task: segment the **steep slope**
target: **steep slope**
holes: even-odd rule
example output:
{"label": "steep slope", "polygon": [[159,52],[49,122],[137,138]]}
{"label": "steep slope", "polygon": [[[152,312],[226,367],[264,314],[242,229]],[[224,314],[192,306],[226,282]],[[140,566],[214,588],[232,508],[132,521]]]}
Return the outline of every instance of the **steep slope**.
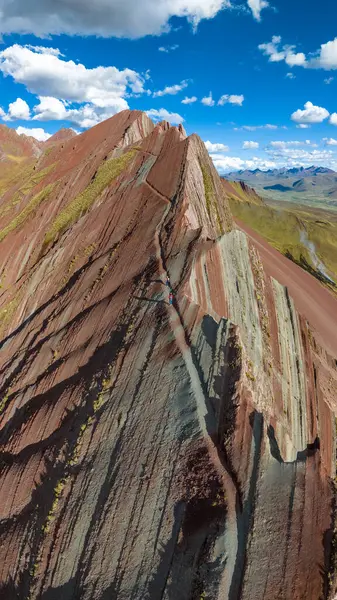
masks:
{"label": "steep slope", "polygon": [[33,157],[39,154],[39,143],[34,138],[23,135],[19,135],[15,130],[0,123],[0,153],[2,160],[7,159],[14,161],[14,162],[20,160]]}
{"label": "steep slope", "polygon": [[0,125],[0,194],[4,193],[16,184],[22,183],[27,180],[27,176],[28,172],[32,174],[36,162],[41,153],[41,144],[31,137],[17,134],[15,130],[4,125]]}
{"label": "steep slope", "polygon": [[20,188],[27,188],[32,177],[36,178],[37,172],[41,163],[40,157],[47,154],[51,151],[50,147],[63,141],[68,140],[76,136],[76,133],[70,129],[62,129],[49,138],[48,142],[39,142],[34,138],[23,134],[19,135],[15,130],[4,125],[0,125],[0,194],[11,191],[15,183]]}
{"label": "steep slope", "polygon": [[[240,228],[245,225],[254,230],[275,248],[313,275],[331,290],[336,291],[337,283],[337,216],[335,212],[287,203],[276,203],[271,201],[267,203],[243,182],[229,182],[223,179],[224,190],[229,200],[231,210]],[[241,187],[241,196],[234,195],[230,187],[236,185]]]}
{"label": "steep slope", "polygon": [[264,205],[263,199],[258,195],[254,189],[248,186],[242,181],[229,181],[222,177],[222,183],[226,194],[229,199],[246,204]]}
{"label": "steep slope", "polygon": [[[6,273],[0,299],[1,444],[0,539],[1,598],[132,600],[258,599],[295,598],[314,600],[327,595],[334,517],[335,436],[336,362],[318,342],[304,315],[299,315],[288,291],[266,273],[255,248],[244,233],[235,229],[223,186],[201,140],[163,122],[155,127],[143,113],[125,111],[80,136],[56,145],[41,157],[37,170],[46,174],[23,199],[14,218],[12,212],[0,217],[1,270]],[[11,203],[15,188],[0,201],[2,210]],[[167,275],[174,291],[173,305],[168,304]]]}

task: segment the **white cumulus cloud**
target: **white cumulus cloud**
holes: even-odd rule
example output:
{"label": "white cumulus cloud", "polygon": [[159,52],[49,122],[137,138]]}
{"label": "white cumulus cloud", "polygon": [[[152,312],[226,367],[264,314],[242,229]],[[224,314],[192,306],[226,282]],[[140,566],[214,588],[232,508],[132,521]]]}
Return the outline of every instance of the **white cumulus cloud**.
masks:
{"label": "white cumulus cloud", "polygon": [[306,57],[304,53],[296,53],[290,52],[286,54],[285,61],[289,66],[305,66],[306,64]]}
{"label": "white cumulus cloud", "polygon": [[331,146],[337,146],[337,140],[333,138],[323,138],[323,142],[324,141],[326,145]]}
{"label": "white cumulus cloud", "polygon": [[201,102],[206,106],[213,107],[215,104],[215,100],[214,102],[212,95],[212,91],[211,93],[210,91],[209,96],[205,97],[202,98]]}
{"label": "white cumulus cloud", "polygon": [[23,84],[30,92],[39,96],[48,96],[79,103],[89,102],[99,107],[114,106],[116,99],[123,97],[131,93],[139,94],[144,92],[145,78],[138,73],[130,69],[118,70],[115,66],[105,67],[100,66],[89,70],[83,64],[77,64],[73,61],[67,61],[54,54],[42,52],[40,47],[31,48],[15,44],[0,52],[0,70],[4,76],[11,76],[15,82]]}
{"label": "white cumulus cloud", "polygon": [[243,144],[242,148],[246,150],[247,149],[258,149],[259,147],[259,143],[254,141],[244,141]]}
{"label": "white cumulus cloud", "polygon": [[242,95],[222,95],[217,104],[221,106],[227,103],[230,103],[236,105],[242,106],[242,105],[244,101],[244,96]]}
{"label": "white cumulus cloud", "polygon": [[261,11],[269,6],[269,3],[265,0],[247,0],[249,8],[250,8],[252,12],[254,17],[257,21],[261,21]]}
{"label": "white cumulus cloud", "polygon": [[312,123],[320,123],[329,117],[329,113],[326,109],[322,107],[316,106],[311,102],[307,102],[304,106],[304,110],[299,109],[291,115],[291,119],[296,122],[305,124]]}
{"label": "white cumulus cloud", "polygon": [[64,56],[58,48],[56,48],[45,46],[36,46],[28,44],[25,47],[34,51],[36,51],[44,54],[48,54],[56,56]]}
{"label": "white cumulus cloud", "polygon": [[239,157],[233,156],[226,156],[215,154],[211,156],[214,164],[220,175],[223,175],[232,171],[237,171],[245,169],[253,170],[257,168],[264,170],[276,168],[276,163],[271,160],[258,157],[253,157],[252,159],[246,160]]}
{"label": "white cumulus cloud", "polygon": [[311,65],[316,68],[321,68],[327,70],[333,70],[337,69],[337,36],[335,39],[326,43],[321,45],[320,49],[317,57],[311,60]]}
{"label": "white cumulus cloud", "polygon": [[28,128],[20,126],[16,130],[16,132],[20,135],[24,135],[33,137],[39,141],[44,141],[48,140],[51,136],[52,135],[48,133],[42,128]]}
{"label": "white cumulus cloud", "polygon": [[229,147],[228,146],[221,143],[211,143],[210,141],[206,141],[205,143],[206,149],[207,147],[208,152],[212,153],[227,152],[229,151]]}
{"label": "white cumulus cloud", "polygon": [[331,81],[334,81],[334,77],[329,77],[324,79],[324,83],[327,85],[329,85],[333,82]]}
{"label": "white cumulus cloud", "polygon": [[26,101],[18,97],[17,100],[9,104],[8,110],[7,114],[3,114],[3,119],[7,121],[14,120],[30,120],[30,109]]}
{"label": "white cumulus cloud", "polygon": [[[306,56],[303,52],[296,52],[296,46],[292,45],[285,45],[281,46],[281,36],[273,36],[272,41],[268,43],[261,44],[257,47],[268,57],[270,62],[275,62],[284,61],[290,66],[301,66],[307,68],[330,70],[337,70],[337,36],[335,39],[322,44],[318,50],[311,52]],[[330,84],[332,79],[328,78],[324,82]]]}
{"label": "white cumulus cloud", "polygon": [[143,0],[139,3],[132,0],[94,0],[83,0],[79,2],[72,0],[63,0],[55,5],[55,0],[11,0],[10,4],[5,0],[0,0],[1,23],[0,28],[0,33],[31,33],[39,37],[46,37],[54,34],[111,36],[137,38],[147,35],[156,35],[166,32],[170,29],[169,21],[171,17],[186,17],[195,29],[201,20],[214,18],[220,10],[229,6],[229,0]]}
{"label": "white cumulus cloud", "polygon": [[273,36],[272,41],[268,43],[261,44],[257,47],[263,52],[264,55],[268,56],[270,62],[278,62],[285,61],[288,66],[306,66],[306,57],[304,53],[300,52],[299,53],[295,52],[295,46],[289,45],[280,46],[282,38],[279,36]]}
{"label": "white cumulus cloud", "polygon": [[111,117],[118,112],[128,108],[127,102],[122,98],[116,100],[115,106],[111,107],[97,107],[91,104],[85,104],[77,108],[67,108],[67,103],[52,97],[40,97],[40,103],[33,107],[34,114],[33,120],[43,121],[56,120],[67,120],[83,128],[87,128],[92,127],[101,122]]}
{"label": "white cumulus cloud", "polygon": [[[59,3],[54,0],[0,0],[0,34],[16,33],[21,34],[32,34],[42,38],[47,38],[51,35],[65,34],[70,35],[91,35],[107,37],[115,36],[120,37],[137,38],[148,35],[157,35],[168,32],[171,28],[170,21],[172,17],[185,17],[195,30],[202,19],[213,19],[222,9],[231,8],[230,0],[144,0],[137,2],[129,0],[63,0]],[[260,20],[261,11],[269,4],[264,0],[245,0],[255,19]]]}
{"label": "white cumulus cloud", "polygon": [[193,97],[185,97],[182,101],[181,100],[182,104],[190,104],[194,103],[199,99],[195,96],[191,96]]}
{"label": "white cumulus cloud", "polygon": [[167,86],[162,90],[153,93],[153,97],[161,97],[165,95],[175,95],[177,94],[188,86],[188,82],[186,80],[179,83],[181,84],[176,84],[171,86]]}
{"label": "white cumulus cloud", "polygon": [[0,70],[4,76],[12,77],[15,82],[25,85],[27,90],[39,97],[39,103],[34,108],[34,120],[66,119],[81,127],[90,127],[129,107],[127,100],[129,96],[145,93],[145,83],[148,79],[148,73],[142,75],[130,69],[120,70],[112,66],[87,69],[84,65],[65,60],[57,49],[27,46],[22,46],[15,44],[0,52]]}
{"label": "white cumulus cloud", "polygon": [[245,167],[245,161],[238,157],[230,156],[226,157],[221,155],[210,155],[216,168],[220,174],[224,174],[232,171],[236,171],[240,170]]}
{"label": "white cumulus cloud", "polygon": [[318,163],[331,164],[331,162],[334,158],[333,152],[326,150],[305,150],[300,148],[288,147],[283,147],[279,148],[270,148],[265,151],[275,160],[282,161],[284,164],[310,166]]}
{"label": "white cumulus cloud", "polygon": [[182,116],[176,113],[171,113],[169,112],[165,109],[162,108],[158,110],[154,109],[151,109],[147,111],[146,110],[147,115],[154,121],[156,122],[164,120],[168,121],[170,124],[174,125],[178,125],[184,122],[184,120]]}
{"label": "white cumulus cloud", "polygon": [[67,119],[76,124],[82,128],[89,128],[113,116],[120,111],[128,108],[127,102],[122,98],[117,101],[117,99],[114,107],[100,108],[90,104],[86,104],[78,108],[67,110]]}
{"label": "white cumulus cloud", "polygon": [[227,153],[229,149],[227,145],[220,143],[213,143],[206,140],[205,145],[209,152],[215,166],[220,174],[224,174],[228,172],[243,169],[250,169],[261,168],[266,169],[273,168],[277,165],[268,158],[258,157],[254,156],[248,160],[235,156],[228,156]]}
{"label": "white cumulus cloud", "polygon": [[337,126],[337,113],[332,113],[330,117],[329,122],[332,125]]}
{"label": "white cumulus cloud", "polygon": [[[316,149],[317,145],[308,140],[300,141],[295,140],[285,141],[276,141],[271,142],[265,149],[266,157],[262,156],[255,156],[245,159],[239,156],[226,155],[222,149],[215,144],[207,143],[209,147],[210,155],[219,173],[223,175],[231,171],[236,171],[244,169],[252,170],[259,169],[264,170],[285,167],[289,168],[303,166],[309,166],[319,164],[336,169],[337,165],[336,156],[331,150],[325,149]],[[246,142],[248,150],[252,148],[251,142]]]}
{"label": "white cumulus cloud", "polygon": [[35,115],[32,120],[46,121],[51,120],[63,120],[67,118],[67,110],[64,102],[56,98],[50,97],[49,96],[45,97],[42,96],[38,98],[40,102],[34,108]]}

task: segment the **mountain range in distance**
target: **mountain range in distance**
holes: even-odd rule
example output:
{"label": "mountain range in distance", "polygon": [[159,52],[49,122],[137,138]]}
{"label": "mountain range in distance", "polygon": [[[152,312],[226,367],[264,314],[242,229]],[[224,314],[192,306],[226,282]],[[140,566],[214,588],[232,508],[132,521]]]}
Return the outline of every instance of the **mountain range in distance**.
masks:
{"label": "mountain range in distance", "polygon": [[284,168],[278,169],[272,169],[265,171],[258,169],[252,171],[248,170],[243,170],[227,174],[225,179],[232,180],[239,180],[255,187],[264,198],[268,197],[275,200],[287,200],[293,202],[297,202],[326,205],[330,208],[337,208],[337,173],[331,169],[324,167],[311,166],[307,168],[301,167],[288,169]]}

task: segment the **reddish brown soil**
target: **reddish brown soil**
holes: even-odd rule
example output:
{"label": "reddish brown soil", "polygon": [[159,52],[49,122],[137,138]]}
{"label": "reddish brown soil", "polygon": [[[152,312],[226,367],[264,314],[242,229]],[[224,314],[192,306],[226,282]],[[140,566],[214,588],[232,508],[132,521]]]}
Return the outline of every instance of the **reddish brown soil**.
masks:
{"label": "reddish brown soil", "polygon": [[62,128],[64,129],[61,129],[49,138],[44,144],[45,148],[55,143],[76,137],[77,134],[74,130],[70,129]]}
{"label": "reddish brown soil", "polygon": [[36,156],[39,152],[40,148],[40,143],[36,140],[34,138],[23,135],[19,135],[14,129],[1,124],[0,127],[0,152],[4,155],[11,155],[16,157],[27,158]]}

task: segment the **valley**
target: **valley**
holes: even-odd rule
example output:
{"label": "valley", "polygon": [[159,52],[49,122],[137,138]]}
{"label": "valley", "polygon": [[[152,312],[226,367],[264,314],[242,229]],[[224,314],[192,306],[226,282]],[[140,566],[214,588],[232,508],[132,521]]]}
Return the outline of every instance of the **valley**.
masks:
{"label": "valley", "polygon": [[226,176],[227,179],[234,180],[243,181],[254,188],[265,201],[272,200],[293,203],[298,203],[309,207],[327,209],[333,211],[337,211],[337,173],[330,169],[322,167],[311,167],[307,168],[302,167],[287,169],[286,168],[263,171],[259,169],[252,171],[247,170],[230,173]]}
{"label": "valley", "polygon": [[240,195],[233,190],[229,192],[231,210],[236,218],[250,227],[262,236],[275,248],[318,278],[325,285],[334,291],[336,290],[337,274],[337,215],[336,211],[316,206],[303,205],[286,201],[274,201],[270,199],[263,199],[257,193],[247,192],[248,187],[235,182],[236,190],[240,188]]}

